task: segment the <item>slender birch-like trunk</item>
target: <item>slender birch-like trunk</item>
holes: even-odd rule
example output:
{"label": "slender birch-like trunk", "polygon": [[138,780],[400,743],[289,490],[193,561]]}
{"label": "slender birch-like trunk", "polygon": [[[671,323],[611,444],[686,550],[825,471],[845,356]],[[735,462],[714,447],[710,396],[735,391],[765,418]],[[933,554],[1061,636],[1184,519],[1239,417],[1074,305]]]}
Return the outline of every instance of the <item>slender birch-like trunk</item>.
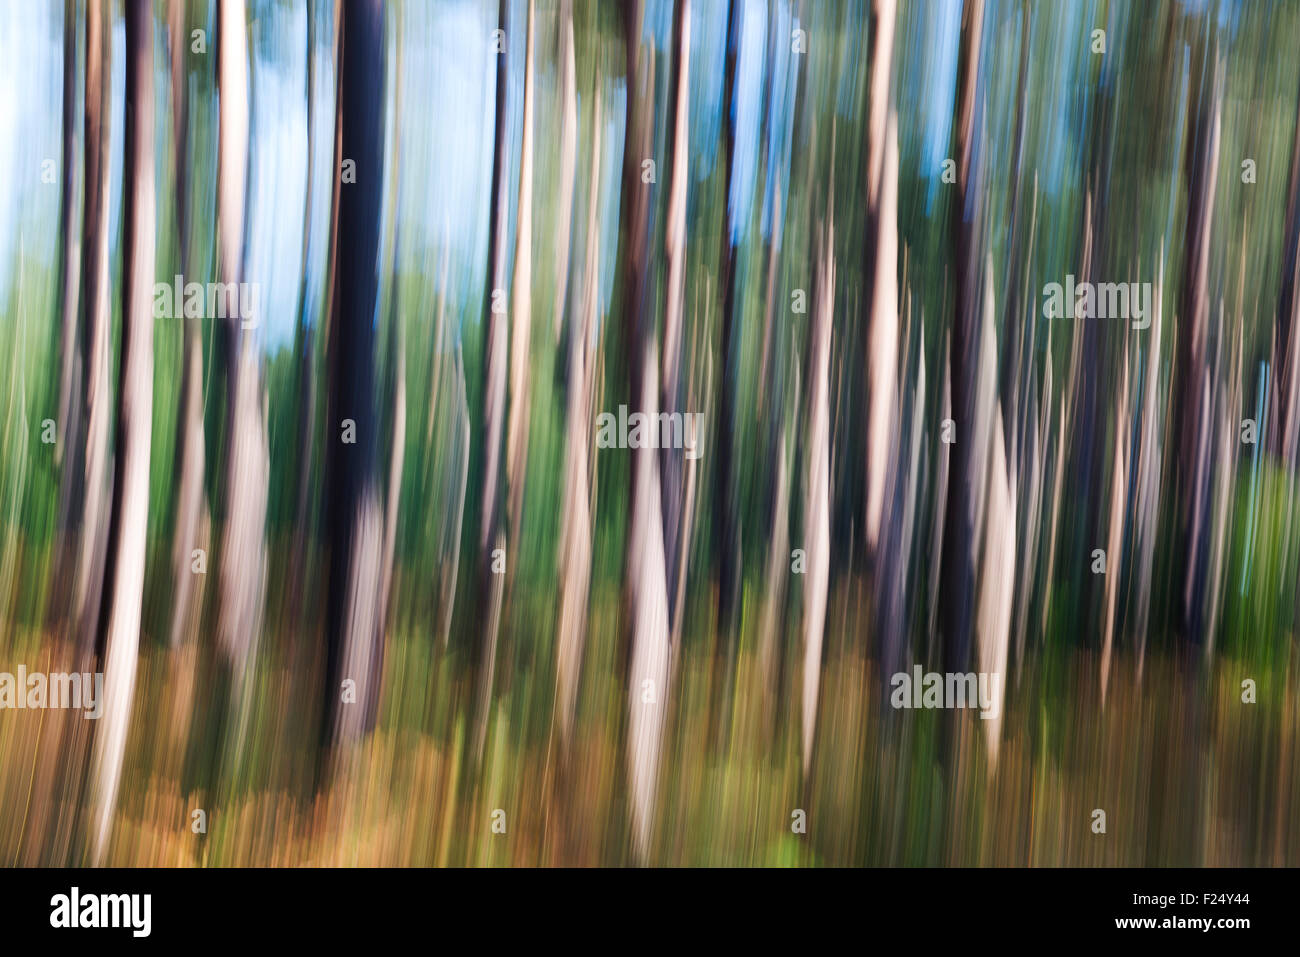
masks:
{"label": "slender birch-like trunk", "polygon": [[153,285],[155,277],[154,95],[153,32],[150,0],[128,0],[126,8],[126,90],[124,273],[126,288],[122,314],[122,359],[111,531],[108,612],[102,623],[104,690],[103,714],[96,732],[92,757],[90,859],[95,864],[102,862],[107,848],[129,728],[135,682],[142,610],[148,516],[150,450],[153,389]]}

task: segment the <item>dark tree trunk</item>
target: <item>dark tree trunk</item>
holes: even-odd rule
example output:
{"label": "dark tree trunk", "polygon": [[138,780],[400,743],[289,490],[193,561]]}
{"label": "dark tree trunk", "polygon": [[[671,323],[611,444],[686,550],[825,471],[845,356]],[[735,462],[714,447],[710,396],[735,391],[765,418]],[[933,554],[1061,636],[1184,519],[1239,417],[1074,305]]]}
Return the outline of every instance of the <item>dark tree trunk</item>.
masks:
{"label": "dark tree trunk", "polygon": [[63,242],[60,248],[60,270],[62,279],[59,399],[57,426],[56,464],[61,463],[67,441],[77,435],[76,424],[69,416],[76,416],[76,405],[72,390],[81,360],[81,352],[76,320],[79,290],[80,234],[76,227],[78,180],[76,115],[77,111],[77,0],[65,0],[63,67],[62,117],[61,216]]}
{"label": "dark tree trunk", "polygon": [[971,650],[973,573],[971,549],[974,527],[971,511],[974,421],[980,305],[975,243],[976,215],[971,207],[979,201],[971,181],[971,160],[975,127],[975,107],[983,10],[982,0],[968,0],[963,11],[958,95],[953,140],[958,177],[958,192],[952,201],[952,236],[956,269],[955,298],[950,357],[951,361],[952,415],[955,427],[955,442],[947,447],[950,456],[941,563],[940,607],[946,671],[965,671]]}
{"label": "dark tree trunk", "polygon": [[111,337],[109,300],[110,290],[108,234],[110,169],[107,93],[109,87],[111,38],[105,31],[104,8],[100,0],[87,0],[85,103],[85,145],[84,256],[82,260],[82,341],[85,351],[81,417],[85,425],[78,475],[69,481],[67,492],[72,496],[70,526],[79,528],[72,606],[80,655],[84,658],[94,651],[101,602],[107,532],[109,484],[107,475]]}
{"label": "dark tree trunk", "polygon": [[[383,169],[383,9],[378,0],[359,0],[342,4],[341,59],[338,78],[340,149],[333,175],[339,176],[343,160],[355,161],[356,179],[340,186],[337,214],[338,260],[348,266],[335,272],[330,337],[331,390],[326,451],[328,489],[325,522],[331,545],[328,608],[327,740],[335,744],[354,739],[372,727],[377,707],[383,647],[378,625],[378,595],[381,561],[374,367],[375,319]],[[354,682],[355,702],[346,700],[341,690],[345,680]],[[355,423],[354,442],[343,442],[345,420]]]}
{"label": "dark tree trunk", "polygon": [[81,254],[81,232],[77,227],[77,184],[79,179],[77,113],[77,0],[65,0],[62,120],[61,217],[63,242],[60,247],[61,290],[59,339],[60,369],[55,460],[61,466],[58,520],[60,546],[55,551],[55,571],[49,605],[51,619],[58,621],[67,620],[70,605],[71,573],[76,564],[76,553],[71,546],[79,537],[74,533],[80,510],[83,459],[81,439],[83,393],[81,379],[84,354],[78,315],[82,263]]}
{"label": "dark tree trunk", "polygon": [[[476,760],[481,754],[486,732],[487,714],[493,682],[504,576],[494,574],[492,551],[503,546],[501,490],[502,448],[508,367],[508,310],[494,296],[506,289],[506,246],[509,230],[507,127],[508,37],[497,55],[493,167],[490,201],[492,205],[488,242],[489,257],[484,295],[486,337],[484,345],[482,426],[485,444],[476,583],[475,617],[483,622],[483,633],[476,657],[477,682],[473,752]],[[508,29],[508,0],[500,0],[498,24],[503,33]]]}
{"label": "dark tree trunk", "polygon": [[[1184,240],[1184,265],[1178,301],[1178,333],[1173,374],[1171,441],[1175,444],[1168,458],[1173,471],[1169,485],[1176,503],[1174,600],[1175,633],[1184,640],[1199,644],[1204,636],[1204,595],[1209,542],[1197,512],[1207,516],[1209,469],[1201,465],[1210,454],[1209,425],[1210,366],[1208,337],[1210,320],[1209,263],[1220,132],[1221,76],[1215,64],[1206,64],[1191,107],[1193,114],[1187,147],[1188,210]],[[1202,48],[1202,57],[1213,56],[1212,51]]]}

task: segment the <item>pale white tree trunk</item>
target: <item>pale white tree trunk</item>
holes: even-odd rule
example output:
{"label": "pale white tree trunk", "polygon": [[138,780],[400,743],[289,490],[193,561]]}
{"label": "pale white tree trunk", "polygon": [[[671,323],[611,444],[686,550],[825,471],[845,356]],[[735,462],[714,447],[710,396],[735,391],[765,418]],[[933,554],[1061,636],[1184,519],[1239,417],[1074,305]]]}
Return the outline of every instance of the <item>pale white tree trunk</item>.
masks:
{"label": "pale white tree trunk", "polygon": [[[229,319],[231,340],[237,343],[231,357],[225,486],[226,512],[221,551],[219,649],[237,674],[242,671],[254,649],[260,631],[265,582],[264,530],[269,459],[262,407],[261,360],[257,329],[262,317],[254,315],[252,328],[241,330],[239,318]],[[218,185],[220,228],[219,266],[224,283],[237,283],[243,280],[243,247],[247,161],[249,145],[248,47],[244,0],[221,0],[219,55],[221,161]]]}
{"label": "pale white tree trunk", "polygon": [[[224,485],[225,512],[219,560],[217,650],[230,678],[230,710],[225,733],[226,761],[234,761],[242,747],[248,707],[251,670],[261,632],[266,582],[264,534],[270,466],[261,377],[260,315],[253,315],[246,330],[237,311],[234,318],[227,318],[226,340],[231,344],[228,369]],[[236,284],[245,279],[243,258],[247,167],[249,145],[248,42],[245,0],[220,0],[218,52],[220,166],[218,178],[219,268],[223,283]]]}
{"label": "pale white tree trunk", "polygon": [[[633,449],[633,505],[627,573],[631,603],[632,651],[630,682],[629,763],[632,777],[634,842],[638,856],[644,862],[650,851],[663,729],[666,715],[669,660],[669,629],[658,451],[651,448]],[[638,407],[646,413],[647,421],[655,422],[658,404],[658,382],[655,339],[647,336],[642,353],[644,378]]]}
{"label": "pale white tree trunk", "polygon": [[[681,412],[680,372],[683,352],[686,220],[689,173],[689,118],[691,11],[689,0],[679,0],[674,20],[676,63],[672,167],[665,237],[667,280],[662,358],[663,382],[661,393],[663,411],[672,414]],[[683,597],[681,593],[687,557],[689,522],[683,522],[684,488],[694,477],[683,478],[683,449],[667,448],[660,452],[662,492],[661,502],[667,576],[670,583],[670,633],[677,634],[681,625],[678,616]]]}
{"label": "pale white tree trunk", "polygon": [[1100,667],[1101,701],[1104,707],[1107,695],[1118,601],[1122,552],[1122,536],[1129,483],[1128,462],[1129,430],[1128,371],[1126,354],[1121,385],[1116,394],[1117,418],[1118,424],[1113,441],[1113,458],[1109,489],[1110,498],[1106,545],[1107,566],[1103,591],[1104,611],[1103,645]]}
{"label": "pale white tree trunk", "polygon": [[993,692],[992,716],[980,716],[985,732],[990,769],[997,767],[1007,679],[1007,664],[1014,587],[1016,550],[1015,491],[1009,476],[1000,409],[994,421],[982,569],[983,578],[979,603],[977,650],[981,672],[997,676]]}
{"label": "pale white tree trunk", "polygon": [[[1147,351],[1142,407],[1144,411],[1138,455],[1135,505],[1136,523],[1134,549],[1136,615],[1132,626],[1137,648],[1137,681],[1141,681],[1144,665],[1146,637],[1150,615],[1153,572],[1161,498],[1165,434],[1160,427],[1163,417],[1156,413],[1160,403],[1161,371],[1161,349],[1150,347]],[[1160,343],[1163,326],[1164,249],[1162,244],[1153,293],[1151,327],[1148,333],[1151,343]]]}
{"label": "pale white tree trunk", "polygon": [[806,559],[803,632],[802,725],[802,764],[805,778],[810,770],[818,706],[823,639],[829,589],[830,547],[830,349],[834,303],[835,266],[834,259],[834,220],[827,228],[811,330],[809,410],[806,437],[808,461],[805,491],[804,528],[804,548]]}
{"label": "pale white tree trunk", "polygon": [[979,556],[975,614],[976,655],[980,671],[996,675],[996,717],[982,718],[991,768],[996,766],[999,747],[1016,566],[1016,494],[1007,456],[1003,419],[997,397],[997,346],[991,257],[985,263],[982,282],[977,288],[983,293],[977,307],[981,326],[978,355],[973,365],[975,396],[970,460],[973,478],[970,502],[973,533],[972,556]]}
{"label": "pale white tree trunk", "polygon": [[866,539],[868,549],[875,550],[879,538],[887,483],[894,470],[893,452],[897,439],[898,292],[897,287],[897,200],[898,154],[896,123],[890,104],[890,85],[896,5],[893,0],[874,0],[875,35],[872,39],[871,87],[869,104],[868,173],[869,221],[875,226],[872,301],[869,317],[868,344],[868,399]]}
{"label": "pale white tree trunk", "polygon": [[[651,850],[661,748],[667,708],[669,667],[669,618],[659,456],[656,448],[631,449],[631,489],[625,574],[630,645],[628,753],[634,853],[639,861],[647,861]],[[628,342],[627,358],[632,380],[632,404],[651,422],[656,422],[660,396],[658,343],[654,321],[647,306],[647,269],[651,192],[640,180],[640,158],[650,155],[654,85],[653,48],[643,62],[641,56],[641,4],[634,2],[624,12],[625,45],[628,75],[628,99],[623,172],[624,194],[621,215],[626,217],[622,231],[627,238],[623,251],[624,319]]]}
{"label": "pale white tree trunk", "polygon": [[123,342],[116,471],[114,531],[110,550],[114,573],[105,637],[103,713],[97,730],[92,757],[92,810],[91,861],[101,863],[108,843],[132,708],[141,623],[148,514],[153,375],[153,284],[155,276],[154,115],[153,33],[150,0],[129,0],[127,10],[128,101],[130,113],[126,142],[129,187],[124,200],[130,204],[125,237],[126,296],[123,311]]}

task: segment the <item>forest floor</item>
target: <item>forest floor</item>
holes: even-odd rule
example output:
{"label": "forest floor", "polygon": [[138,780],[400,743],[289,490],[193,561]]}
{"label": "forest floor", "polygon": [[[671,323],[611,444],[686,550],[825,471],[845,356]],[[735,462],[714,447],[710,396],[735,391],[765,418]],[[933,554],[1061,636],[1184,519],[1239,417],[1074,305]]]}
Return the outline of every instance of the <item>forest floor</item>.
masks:
{"label": "forest floor", "polygon": [[[660,768],[657,825],[650,863],[669,865],[1278,865],[1300,861],[1300,758],[1296,755],[1298,664],[1288,656],[1269,674],[1221,657],[1210,667],[1149,651],[1140,677],[1132,654],[1117,654],[1103,707],[1095,652],[1035,650],[1009,677],[995,765],[978,711],[890,710],[887,682],[844,634],[828,635],[814,755],[808,781],[802,782],[795,659],[787,658],[775,692],[764,687],[753,651],[742,640],[732,694],[720,704],[713,652],[689,642],[678,660]],[[626,695],[617,648],[616,601],[592,617],[574,737],[566,749],[551,730],[552,672],[542,656],[517,655],[499,674],[481,762],[471,754],[473,685],[456,651],[438,651],[426,634],[391,633],[376,731],[337,757],[318,785],[320,680],[304,677],[310,652],[282,645],[260,656],[244,744],[224,775],[207,772],[220,748],[201,709],[204,663],[193,645],[174,651],[143,641],[131,734],[106,864],[206,866],[249,865],[632,865],[625,754]],[[78,768],[93,724],[74,711],[44,710],[0,712],[0,863],[26,865],[75,863],[81,807]],[[15,635],[0,669],[60,670],[60,647],[33,634]],[[840,590],[827,621],[847,621]],[[1256,703],[1243,703],[1242,680],[1256,681]]]}

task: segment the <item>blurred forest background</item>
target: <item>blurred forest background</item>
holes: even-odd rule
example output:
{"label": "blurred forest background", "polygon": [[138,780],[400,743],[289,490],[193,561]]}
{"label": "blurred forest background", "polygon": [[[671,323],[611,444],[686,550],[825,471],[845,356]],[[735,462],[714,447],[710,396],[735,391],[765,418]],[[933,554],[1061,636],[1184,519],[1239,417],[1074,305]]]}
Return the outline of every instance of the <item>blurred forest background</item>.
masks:
{"label": "blurred forest background", "polygon": [[[0,711],[0,860],[6,864],[351,865],[1295,864],[1300,857],[1296,620],[1300,551],[1300,4],[1294,0],[863,0],[407,0],[0,0],[0,671],[103,671],[105,714],[95,722],[70,709]],[[912,669],[1000,674],[997,715],[890,707],[891,676]],[[1045,287],[1078,281],[1151,284],[1149,326],[1119,318],[1044,318]],[[621,406],[651,414],[702,413],[698,451],[599,447],[596,418]],[[175,280],[250,288],[247,316],[159,307]]]}

